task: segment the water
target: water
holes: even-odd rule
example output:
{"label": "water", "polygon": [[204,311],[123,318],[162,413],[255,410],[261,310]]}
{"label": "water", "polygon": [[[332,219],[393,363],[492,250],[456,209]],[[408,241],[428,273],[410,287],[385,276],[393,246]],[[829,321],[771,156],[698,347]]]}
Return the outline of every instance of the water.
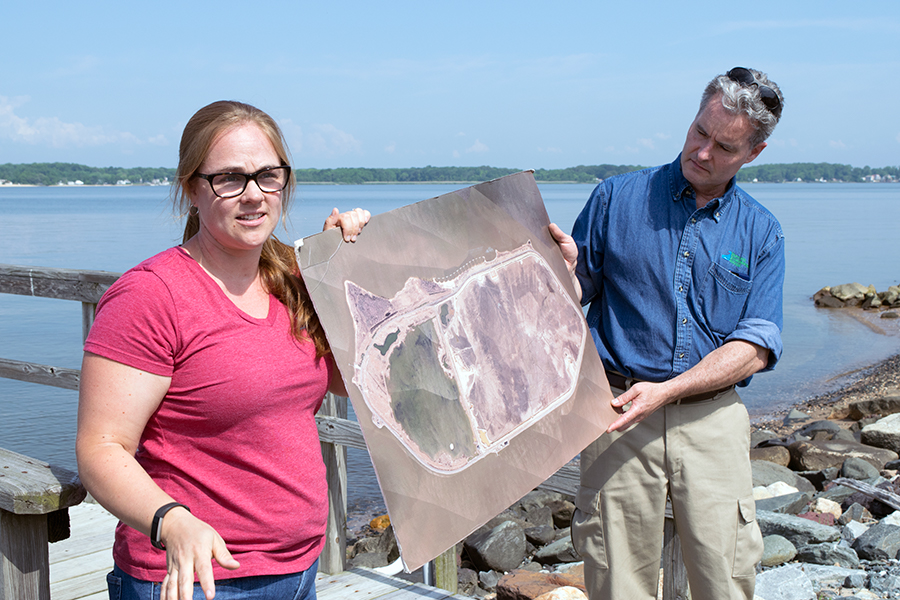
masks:
{"label": "water", "polygon": [[[900,338],[880,336],[839,311],[815,310],[810,296],[821,287],[855,281],[884,290],[900,280],[896,257],[897,224],[900,220],[900,184],[752,184],[745,188],[779,217],[786,234],[786,258],[784,356],[774,373],[757,376],[742,395],[752,415],[760,415],[822,391],[827,380],[900,352]],[[150,255],[181,241],[181,226],[171,215],[167,187],[114,187],[18,188],[0,187],[0,205],[6,226],[0,240],[0,263],[122,272]],[[74,440],[77,393],[0,378],[0,446],[74,470]],[[79,369],[81,357],[81,307],[75,302],[0,294],[0,357]],[[277,233],[286,242],[318,232],[332,206],[347,210],[360,205],[375,214],[452,191],[463,185],[421,185],[302,186],[286,227]],[[377,510],[383,505],[366,452],[349,450],[350,513]],[[541,191],[551,219],[569,231],[593,185],[541,184]]]}

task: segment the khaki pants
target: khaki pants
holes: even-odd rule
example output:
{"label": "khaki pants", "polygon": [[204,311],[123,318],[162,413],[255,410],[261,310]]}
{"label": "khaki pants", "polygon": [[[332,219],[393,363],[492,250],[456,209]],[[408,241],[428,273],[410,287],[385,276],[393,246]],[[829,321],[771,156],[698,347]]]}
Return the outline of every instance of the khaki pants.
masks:
{"label": "khaki pants", "polygon": [[752,600],[755,581],[755,567],[762,555],[762,538],[756,521],[749,456],[749,418],[736,391],[728,391],[710,400],[664,407],[623,433],[604,434],[581,454],[581,479],[572,526],[574,546],[585,560],[585,579],[591,600],[654,600],[657,596],[666,496],[670,496],[693,600]]}

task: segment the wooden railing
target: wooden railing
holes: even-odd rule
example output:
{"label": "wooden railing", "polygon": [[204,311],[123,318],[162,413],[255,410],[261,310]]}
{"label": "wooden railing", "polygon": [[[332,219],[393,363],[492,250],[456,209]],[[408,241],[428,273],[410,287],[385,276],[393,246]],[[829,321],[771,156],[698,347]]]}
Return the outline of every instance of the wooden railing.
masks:
{"label": "wooden railing", "polygon": [[[49,571],[46,543],[68,537],[67,526],[62,533],[48,535],[46,523],[37,518],[27,527],[20,526],[21,510],[10,500],[26,488],[39,488],[55,500],[46,501],[41,517],[53,515],[46,521],[56,528],[60,522],[68,523],[67,513],[53,514],[80,503],[85,496],[84,489],[73,473],[0,449],[0,471],[11,462],[26,460],[45,465],[14,481],[0,477],[0,556],[0,600],[49,600]],[[345,568],[347,493],[348,488],[346,448],[368,451],[358,423],[347,419],[347,399],[329,394],[316,418],[328,478],[329,514],[325,547],[320,558],[320,570],[330,574],[342,572]],[[78,301],[82,303],[82,331],[85,338],[93,322],[96,306],[104,292],[121,274],[111,272],[35,267],[0,264],[0,293]],[[73,390],[78,390],[80,371],[33,363],[0,358],[0,377]],[[664,600],[674,600],[688,597],[679,544],[671,518],[667,510],[664,552]],[[565,466],[543,483],[539,488],[574,496],[579,483],[579,473],[577,467]],[[436,585],[455,594],[457,585],[455,549],[451,548],[436,560]],[[35,514],[33,509],[25,512],[27,520]],[[41,477],[33,478],[28,475],[40,473]],[[40,567],[29,571],[36,563]]]}

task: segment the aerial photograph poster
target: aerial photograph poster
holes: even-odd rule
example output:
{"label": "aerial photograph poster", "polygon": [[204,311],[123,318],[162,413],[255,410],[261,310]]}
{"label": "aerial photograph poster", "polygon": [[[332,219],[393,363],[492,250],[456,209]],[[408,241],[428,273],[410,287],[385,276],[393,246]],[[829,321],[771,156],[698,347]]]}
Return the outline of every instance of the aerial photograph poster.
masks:
{"label": "aerial photograph poster", "polygon": [[345,244],[337,228],[296,242],[299,267],[330,345],[364,436],[407,571],[412,571],[438,556],[546,480],[599,436],[616,417],[609,403],[611,392],[559,249],[549,233],[549,219],[532,172],[524,171],[374,216],[354,244]]}

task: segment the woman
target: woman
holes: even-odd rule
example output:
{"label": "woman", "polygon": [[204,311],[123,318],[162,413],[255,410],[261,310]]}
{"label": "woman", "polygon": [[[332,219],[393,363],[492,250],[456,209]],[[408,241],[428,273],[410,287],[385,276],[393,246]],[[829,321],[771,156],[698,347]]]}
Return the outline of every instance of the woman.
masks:
{"label": "woman", "polygon": [[[292,249],[272,236],[294,190],[286,146],[275,120],[254,107],[234,102],[216,102],[199,110],[184,128],[173,197],[189,212],[183,244],[156,255],[123,275],[103,297],[86,344],[81,379],[76,448],[80,477],[95,499],[120,519],[113,551],[116,567],[109,577],[111,598],[150,598],[156,587],[162,600],[194,599],[194,573],[206,598],[254,598],[314,598],[315,565],[323,544],[327,509],[327,488],[314,416],[326,392],[345,393],[326,341],[296,267]],[[354,241],[370,215],[359,209],[341,214],[335,208],[323,228],[341,227],[345,241]]]}

